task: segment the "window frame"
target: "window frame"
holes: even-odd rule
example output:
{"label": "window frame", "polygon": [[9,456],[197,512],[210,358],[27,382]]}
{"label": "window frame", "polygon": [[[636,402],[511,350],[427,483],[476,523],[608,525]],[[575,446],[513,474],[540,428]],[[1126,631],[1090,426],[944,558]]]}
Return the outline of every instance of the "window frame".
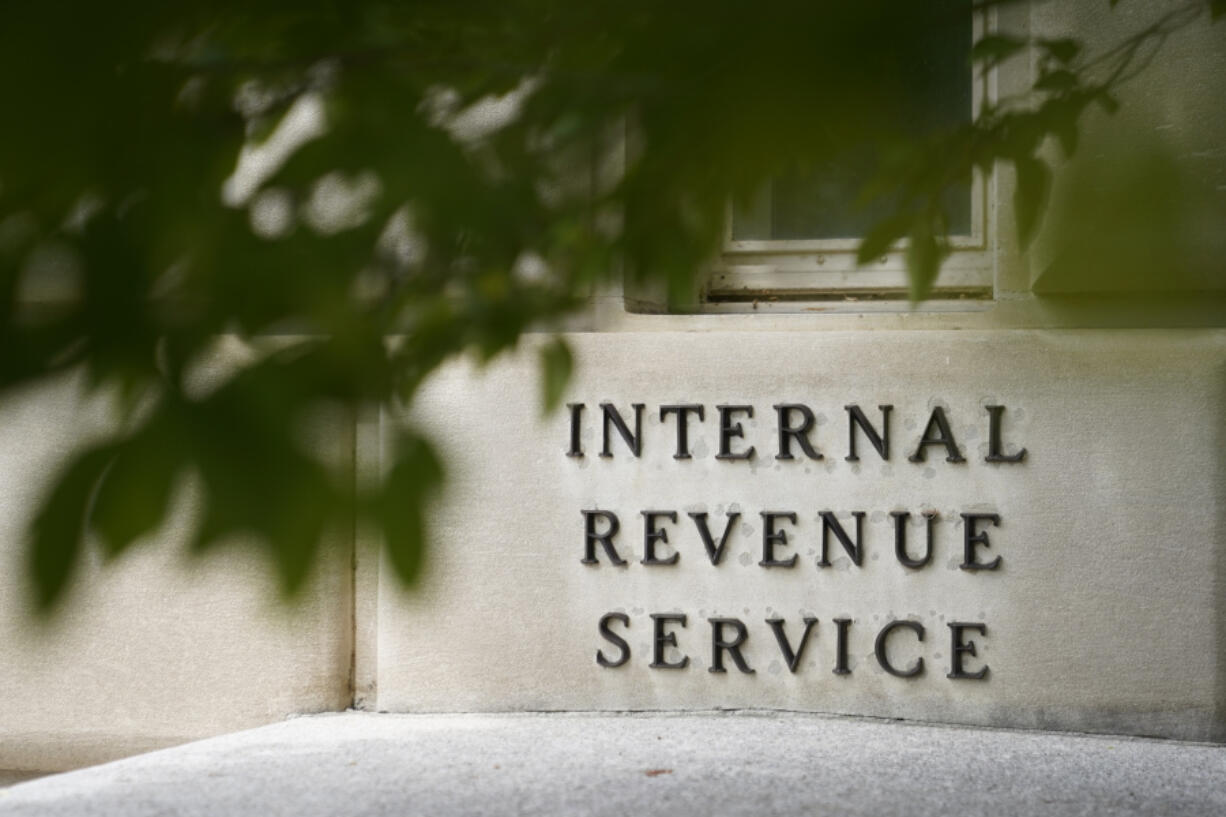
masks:
{"label": "window frame", "polygon": [[[855,261],[861,238],[781,240],[732,239],[732,203],[726,205],[723,240],[718,257],[710,266],[701,295],[704,310],[723,311],[745,304],[818,301],[876,302],[907,301],[909,289],[906,271],[906,238],[895,244],[882,258],[859,267]],[[974,169],[971,182],[971,234],[950,236],[951,251],[933,288],[933,305],[939,309],[943,301],[990,300],[993,296],[996,233],[995,174]],[[972,75],[972,119],[977,118],[984,104],[998,99],[996,70],[980,71],[968,65]],[[987,8],[973,12],[972,27],[973,42],[996,29],[995,9]]]}

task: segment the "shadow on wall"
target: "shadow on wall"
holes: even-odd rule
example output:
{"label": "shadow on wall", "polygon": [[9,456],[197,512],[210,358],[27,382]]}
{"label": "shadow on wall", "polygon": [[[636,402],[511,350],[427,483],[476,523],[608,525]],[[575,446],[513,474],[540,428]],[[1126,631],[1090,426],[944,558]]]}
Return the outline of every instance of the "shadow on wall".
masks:
{"label": "shadow on wall", "polygon": [[1110,142],[1079,154],[1067,167],[1053,200],[1041,254],[1034,266],[1033,290],[1039,295],[1077,295],[1141,293],[1184,294],[1202,292],[1226,293],[1226,183],[1195,155],[1178,152],[1164,142],[1129,140]]}

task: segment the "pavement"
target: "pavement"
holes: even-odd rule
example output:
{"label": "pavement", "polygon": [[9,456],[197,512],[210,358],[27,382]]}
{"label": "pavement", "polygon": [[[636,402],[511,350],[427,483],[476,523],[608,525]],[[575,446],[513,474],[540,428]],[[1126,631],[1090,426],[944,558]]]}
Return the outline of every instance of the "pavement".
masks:
{"label": "pavement", "polygon": [[232,815],[313,817],[317,815],[670,815],[979,815],[1226,815],[1226,746],[1145,739],[956,727],[790,713],[740,712],[689,714],[504,714],[404,715],[349,712],[308,716],[72,772],[40,778],[0,790],[1,815]]}

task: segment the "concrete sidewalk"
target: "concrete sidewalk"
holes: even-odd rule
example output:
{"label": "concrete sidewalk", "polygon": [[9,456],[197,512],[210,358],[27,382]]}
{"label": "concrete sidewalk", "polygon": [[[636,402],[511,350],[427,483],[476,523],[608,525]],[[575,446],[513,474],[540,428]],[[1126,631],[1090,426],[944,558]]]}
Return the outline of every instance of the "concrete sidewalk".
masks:
{"label": "concrete sidewalk", "polygon": [[797,815],[1096,814],[1219,815],[1226,813],[1226,747],[1141,739],[977,729],[781,713],[642,714],[398,715],[351,712],[307,717],[25,783],[0,791],[0,815],[293,815],[628,815]]}

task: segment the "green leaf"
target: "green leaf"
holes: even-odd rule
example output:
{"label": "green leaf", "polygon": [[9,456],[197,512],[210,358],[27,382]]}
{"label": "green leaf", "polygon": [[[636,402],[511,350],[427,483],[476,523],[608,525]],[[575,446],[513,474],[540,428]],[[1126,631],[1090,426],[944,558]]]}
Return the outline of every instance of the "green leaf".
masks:
{"label": "green leaf", "polygon": [[118,458],[101,483],[94,512],[91,516],[91,526],[99,535],[104,553],[109,557],[118,555],[140,536],[154,530],[164,517],[172,482],[163,469],[149,464],[129,454]]}
{"label": "green leaf", "polygon": [[103,551],[109,558],[118,555],[139,537],[154,530],[164,519],[182,454],[182,447],[173,436],[160,433],[160,426],[152,424],[122,446],[113,463],[101,480],[90,516],[90,525],[99,536]]}
{"label": "green leaf", "polygon": [[543,389],[542,399],[543,411],[547,414],[555,410],[559,404],[574,368],[573,356],[567,343],[560,336],[541,348],[542,385]]}
{"label": "green leaf", "polygon": [[80,453],[58,478],[54,488],[41,507],[31,525],[31,539],[27,556],[38,610],[47,614],[62,597],[77,566],[83,542],[87,513],[95,488],[114,455],[113,447],[105,444]]}
{"label": "green leaf", "polygon": [[1215,21],[1226,15],[1226,0],[1209,0],[1209,8],[1211,21]]}
{"label": "green leaf", "polygon": [[[186,387],[201,369],[208,388],[192,388],[162,449],[143,441],[56,492],[57,513],[43,514],[32,565],[52,598],[66,586],[84,533],[92,525],[108,553],[119,553],[163,519],[176,473],[193,471],[202,492],[198,547],[233,539],[272,558],[289,590],[302,586],[332,531],[348,529],[356,509],[387,523],[389,568],[404,578],[419,573],[438,463],[418,439],[392,469],[387,487],[355,508],[352,474],[319,449],[310,416],[331,406],[406,400],[447,358],[479,354],[486,360],[585,299],[594,284],[629,273],[666,289],[678,311],[694,307],[705,263],[723,236],[726,193],[757,190],[769,179],[833,167],[860,152],[903,155],[872,203],[878,213],[930,208],[878,224],[859,243],[859,259],[869,262],[908,234],[912,298],[929,297],[947,246],[935,196],[977,167],[1033,156],[1049,135],[1076,149],[1077,131],[1005,96],[950,133],[929,132],[928,99],[904,73],[928,59],[923,43],[971,39],[943,2],[778,3],[751,13],[726,3],[550,4],[504,0],[492,3],[222,4],[73,4],[73,25],[63,25],[63,3],[25,3],[0,26],[0,61],[13,81],[0,86],[0,108],[21,125],[0,133],[0,390],[79,365],[93,386],[130,395],[118,428],[140,423],[143,389],[167,382]],[[1040,104],[1115,100],[1066,71],[1083,59],[1078,41],[990,34],[978,40],[963,73],[1040,58]],[[226,179],[254,178],[234,171],[240,148],[266,137],[301,93],[319,93],[326,104],[326,134],[294,149],[280,166],[265,144],[268,196],[243,208],[225,208],[217,195]],[[302,366],[244,364],[248,373],[211,375],[216,337],[232,333],[263,360],[266,342],[309,336],[330,350]],[[26,253],[46,242],[71,245],[62,273],[79,285],[80,297],[27,311],[16,299],[28,281]],[[371,171],[382,187],[363,226],[332,233],[306,228],[338,196],[328,177]],[[529,76],[532,88],[502,127],[473,140],[450,128],[473,101],[519,86]],[[1047,184],[1045,167],[1019,159],[1019,231],[1028,239],[1037,227]],[[557,406],[574,363],[564,344],[541,348],[543,406]],[[528,283],[509,274],[527,248],[540,253],[550,273]],[[738,58],[728,59],[728,32],[737,32]],[[1208,0],[1214,19],[1226,10],[1224,0]]]}
{"label": "green leaf", "polygon": [[1043,161],[1034,157],[1027,156],[1015,159],[1016,184],[1014,195],[1014,203],[1019,245],[1024,250],[1028,247],[1036,232],[1041,219],[1041,214],[1050,188],[1051,172]]}
{"label": "green leaf", "polygon": [[945,251],[935,232],[931,221],[926,213],[913,220],[906,257],[910,291],[909,295],[912,302],[922,301],[928,297],[936,280]]}
{"label": "green leaf", "polygon": [[[189,547],[197,554],[238,534],[264,551],[276,569],[287,598],[305,587],[327,532],[353,523],[352,484],[341,471],[343,465],[332,466],[310,453],[324,428],[309,419],[314,407],[322,408],[321,397],[336,386],[336,363],[328,357],[328,343],[299,343],[250,366],[205,397],[183,405],[177,423],[178,443],[195,466],[203,496],[198,530]],[[360,359],[346,358],[348,369],[362,365]]]}
{"label": "green leaf", "polygon": [[396,461],[384,482],[381,491],[374,504],[374,520],[382,526],[385,539],[385,550],[397,578],[405,585],[413,584],[423,568],[426,543],[425,509],[427,502],[437,490],[443,478],[442,466],[436,454],[425,440],[418,437],[405,435],[398,446]]}
{"label": "green leaf", "polygon": [[914,213],[906,212],[899,212],[883,220],[872,227],[861,242],[857,252],[857,264],[863,265],[878,259],[883,255],[899,240],[905,235],[915,217]]}

